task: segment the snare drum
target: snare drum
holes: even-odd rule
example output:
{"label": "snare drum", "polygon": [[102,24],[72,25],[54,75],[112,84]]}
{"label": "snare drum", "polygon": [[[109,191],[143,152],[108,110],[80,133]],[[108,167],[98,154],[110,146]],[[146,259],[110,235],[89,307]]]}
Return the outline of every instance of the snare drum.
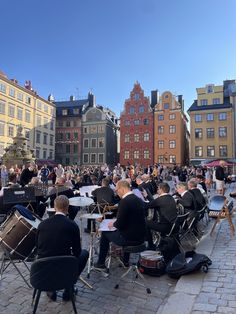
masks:
{"label": "snare drum", "polygon": [[156,251],[146,250],[148,251],[141,252],[140,255],[139,264],[144,267],[154,269],[158,269],[160,268],[160,264],[163,264],[164,260],[164,259],[160,252]]}
{"label": "snare drum", "polygon": [[3,224],[1,227],[0,236],[0,242],[3,246],[9,253],[12,259],[24,259],[30,256],[33,251],[35,247],[36,230],[41,220],[38,218],[36,216],[34,221],[27,218],[23,216],[16,210]]}

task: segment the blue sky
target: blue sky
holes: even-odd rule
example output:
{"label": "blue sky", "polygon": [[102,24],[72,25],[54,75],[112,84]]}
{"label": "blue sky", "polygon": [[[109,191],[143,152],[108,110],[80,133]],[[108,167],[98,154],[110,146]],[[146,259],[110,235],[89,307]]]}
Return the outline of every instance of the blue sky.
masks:
{"label": "blue sky", "polygon": [[175,94],[183,94],[186,111],[196,97],[196,87],[201,87],[208,83],[221,84],[224,79],[236,79],[236,29],[235,24],[236,0],[66,0],[1,0],[0,5],[0,69],[10,78],[16,78],[22,86],[26,80],[31,80],[34,88],[43,97],[53,94],[56,100],[69,99],[70,94],[83,99],[91,89],[98,103],[112,109],[119,115],[135,81],[139,81],[146,95],[150,96],[151,90],[158,89],[160,93],[169,90]]}

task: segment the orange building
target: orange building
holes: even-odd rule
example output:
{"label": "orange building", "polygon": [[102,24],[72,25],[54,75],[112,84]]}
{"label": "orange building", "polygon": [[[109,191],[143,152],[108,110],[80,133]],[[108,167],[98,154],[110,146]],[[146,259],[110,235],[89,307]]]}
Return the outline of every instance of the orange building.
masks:
{"label": "orange building", "polygon": [[162,94],[157,103],[155,107],[154,124],[154,162],[167,165],[184,165],[188,164],[189,160],[189,133],[187,129],[187,123],[188,121],[186,116],[184,113],[184,101],[181,94],[176,98],[171,92],[167,91]]}

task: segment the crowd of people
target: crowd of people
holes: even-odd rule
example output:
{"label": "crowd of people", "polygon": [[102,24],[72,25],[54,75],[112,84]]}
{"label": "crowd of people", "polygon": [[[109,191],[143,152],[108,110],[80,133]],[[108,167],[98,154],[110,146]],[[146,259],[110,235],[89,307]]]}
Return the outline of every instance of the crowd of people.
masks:
{"label": "crowd of people", "polygon": [[[188,213],[190,218],[194,218],[197,212],[207,204],[208,199],[207,195],[214,183],[218,193],[224,194],[225,184],[228,175],[225,170],[223,161],[213,172],[211,168],[201,167],[183,167],[158,165],[143,167],[130,165],[125,168],[119,164],[112,168],[105,164],[101,167],[80,167],[76,165],[63,167],[60,163],[56,168],[50,168],[45,164],[39,169],[33,162],[21,169],[15,165],[9,169],[1,165],[1,184],[0,199],[3,198],[4,189],[15,187],[24,187],[33,186],[42,192],[36,195],[36,199],[32,206],[35,213],[42,218],[48,205],[48,201],[55,210],[55,215],[41,222],[38,228],[36,242],[38,258],[61,255],[75,255],[78,259],[80,274],[85,267],[88,257],[88,251],[81,248],[79,226],[73,221],[81,207],[69,205],[69,199],[79,195],[81,189],[86,186],[94,186],[91,196],[94,200],[94,204],[89,207],[93,212],[104,209],[104,205],[112,205],[117,204],[114,214],[116,220],[110,222],[108,226],[109,230],[101,233],[99,256],[94,268],[102,270],[106,268],[105,264],[110,242],[114,243],[119,246],[139,245],[146,241],[148,245],[147,249],[156,250],[152,235],[153,231],[159,232],[161,237],[165,237],[169,233],[176,218],[179,213],[179,205]],[[122,257],[123,266],[129,266],[129,253]],[[85,232],[92,232],[93,225],[89,221]],[[52,291],[48,294],[52,300],[56,300],[56,292]],[[64,290],[63,299],[68,300],[70,296],[68,292]],[[152,214],[150,217],[150,209],[152,209]]]}

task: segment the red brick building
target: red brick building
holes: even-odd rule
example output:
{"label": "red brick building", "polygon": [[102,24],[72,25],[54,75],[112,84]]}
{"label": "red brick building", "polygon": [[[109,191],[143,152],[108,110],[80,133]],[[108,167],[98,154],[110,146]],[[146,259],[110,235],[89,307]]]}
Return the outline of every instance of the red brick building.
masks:
{"label": "red brick building", "polygon": [[144,96],[144,93],[139,83],[136,82],[130,94],[130,98],[125,101],[124,108],[120,118],[120,163],[125,166],[130,164],[132,165],[139,164],[143,166],[153,165],[153,112],[150,106],[150,102],[148,97]]}

